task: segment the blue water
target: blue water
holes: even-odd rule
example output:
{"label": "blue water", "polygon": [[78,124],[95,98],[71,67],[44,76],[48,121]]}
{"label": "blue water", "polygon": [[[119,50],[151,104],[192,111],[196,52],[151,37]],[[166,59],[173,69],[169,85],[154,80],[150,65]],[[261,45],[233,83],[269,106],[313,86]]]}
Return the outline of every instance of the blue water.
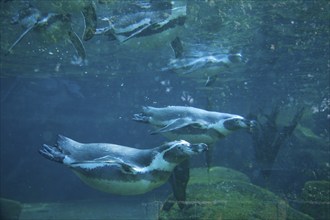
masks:
{"label": "blue water", "polygon": [[[132,121],[133,114],[140,112],[143,106],[165,107],[171,105],[193,106],[204,109],[247,116],[270,113],[277,105],[281,110],[276,124],[279,128],[289,124],[297,110],[304,107],[304,115],[294,133],[284,143],[275,157],[272,173],[267,181],[259,172],[266,172],[256,160],[252,137],[247,131],[239,131],[217,142],[213,161],[214,165],[232,168],[247,174],[254,183],[290,198],[299,197],[305,182],[311,180],[329,180],[330,82],[329,73],[329,1],[225,1],[197,1],[188,1],[186,22],[177,34],[183,42],[186,56],[207,56],[217,53],[227,54],[231,51],[242,53],[242,62],[220,68],[215,71],[216,81],[205,87],[208,69],[202,67],[195,75],[181,74],[169,69],[163,70],[174,56],[169,39],[153,46],[142,44],[134,48],[99,35],[83,43],[86,49],[88,64],[80,67],[70,63],[76,51],[66,39],[47,43],[39,33],[31,32],[14,48],[13,53],[5,56],[6,51],[25,29],[10,23],[11,17],[21,5],[21,1],[1,1],[1,101],[0,142],[1,196],[23,202],[59,202],[89,199],[115,199],[120,197],[99,192],[86,186],[68,169],[59,164],[48,161],[37,153],[43,143],[54,144],[59,133],[84,143],[95,142],[114,143],[137,148],[154,148],[168,140],[160,135],[149,135],[152,127]],[[165,185],[139,198],[161,200],[171,193],[170,184]],[[73,29],[81,36],[83,29],[83,21],[79,10],[75,6],[71,9]],[[30,1],[44,12],[54,11],[59,9],[40,1]],[[192,167],[205,166],[204,155],[192,159]],[[107,7],[97,2],[99,14],[107,13]],[[115,7],[108,3],[108,8]]]}

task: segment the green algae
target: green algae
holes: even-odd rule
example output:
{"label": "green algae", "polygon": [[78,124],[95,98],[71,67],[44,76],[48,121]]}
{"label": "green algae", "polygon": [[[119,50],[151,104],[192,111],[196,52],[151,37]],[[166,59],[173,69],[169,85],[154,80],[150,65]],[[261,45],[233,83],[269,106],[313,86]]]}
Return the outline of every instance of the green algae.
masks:
{"label": "green algae", "polygon": [[188,185],[187,190],[187,204],[189,208],[181,211],[176,205],[169,212],[161,211],[159,219],[165,220],[166,219],[301,219],[312,219],[312,218],[291,208],[286,202],[271,192],[250,183],[248,177],[241,173],[227,168],[217,167],[213,167],[208,174],[206,169],[191,169],[191,180]]}
{"label": "green algae", "polygon": [[329,203],[330,195],[330,182],[328,181],[309,181],[305,183],[302,194],[302,199],[305,201],[302,206],[302,210],[312,216],[316,219],[330,219],[330,201]]}
{"label": "green algae", "polygon": [[250,179],[246,175],[242,173],[229,168],[221,167],[211,167],[209,171],[205,168],[197,168],[191,169],[191,173],[189,183],[190,185],[197,184],[212,184],[216,183],[221,182],[224,180],[234,180],[246,182],[250,182]]}

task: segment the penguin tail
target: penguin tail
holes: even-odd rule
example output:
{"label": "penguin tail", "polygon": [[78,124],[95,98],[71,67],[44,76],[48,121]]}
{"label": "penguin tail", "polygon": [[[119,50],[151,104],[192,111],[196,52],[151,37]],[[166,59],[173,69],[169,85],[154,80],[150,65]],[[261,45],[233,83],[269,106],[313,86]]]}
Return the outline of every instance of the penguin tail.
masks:
{"label": "penguin tail", "polygon": [[150,122],[149,121],[149,117],[147,116],[143,113],[138,113],[140,114],[134,114],[133,119],[135,121],[146,123]]}
{"label": "penguin tail", "polygon": [[41,149],[39,149],[39,153],[46,158],[52,161],[54,161],[59,163],[63,163],[64,157],[65,159],[65,154],[56,146],[52,146],[44,144],[43,145]]}

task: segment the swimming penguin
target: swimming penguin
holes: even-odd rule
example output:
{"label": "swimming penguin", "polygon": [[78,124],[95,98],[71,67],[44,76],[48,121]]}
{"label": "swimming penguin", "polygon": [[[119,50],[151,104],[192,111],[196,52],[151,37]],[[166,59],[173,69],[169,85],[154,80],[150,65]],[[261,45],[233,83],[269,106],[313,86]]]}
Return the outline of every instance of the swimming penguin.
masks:
{"label": "swimming penguin", "polygon": [[56,42],[63,39],[70,41],[76,50],[79,60],[78,64],[82,65],[85,61],[86,57],[85,49],[82,42],[78,36],[73,30],[71,24],[71,18],[70,14],[65,14],[49,13],[45,15],[41,13],[38,9],[34,7],[30,4],[28,4],[15,15],[12,20],[12,24],[20,23],[22,27],[26,29],[13,44],[9,47],[7,54],[12,53],[13,48],[32,30],[41,33],[45,39]]}
{"label": "swimming penguin", "polygon": [[45,11],[54,13],[59,14],[70,14],[79,18],[81,13],[84,23],[84,30],[83,34],[82,39],[86,41],[93,37],[96,30],[97,24],[97,19],[96,8],[97,2],[93,0],[79,0],[75,1],[61,0],[54,1],[29,1],[34,3],[32,4],[41,11]]}
{"label": "swimming penguin", "polygon": [[232,114],[209,111],[192,107],[176,106],[170,106],[162,108],[149,107],[144,107],[142,113],[136,114],[134,115],[133,120],[150,124],[158,128],[150,134],[162,133],[165,136],[171,140],[180,139],[186,140],[193,143],[200,143],[213,144],[219,139],[226,136],[236,130],[243,128],[249,128],[251,125],[251,121],[246,119],[241,116]]}
{"label": "swimming penguin", "polygon": [[186,1],[179,0],[181,1],[144,1],[145,2],[137,1],[120,1],[110,9],[106,16],[101,16],[100,22],[103,26],[96,29],[95,35],[105,35],[111,40],[116,40],[126,45],[140,47],[142,44],[144,48],[152,48],[158,45],[163,45],[165,41],[170,42],[177,38],[179,27],[182,27],[186,18]]}
{"label": "swimming penguin", "polygon": [[[142,113],[136,114],[134,115],[133,120],[150,124],[158,129],[154,131],[150,134],[155,134],[160,133],[171,140],[178,138],[194,143],[199,143],[199,142],[208,144],[208,150],[206,154],[206,161],[209,168],[210,168],[212,155],[212,147],[215,142],[221,138],[241,128],[252,128],[254,122],[246,119],[241,116],[232,114],[208,111],[192,107],[174,106],[170,106],[162,108],[149,107],[144,107]],[[181,201],[178,204],[181,209],[188,207],[182,202],[186,200],[186,188],[189,178],[189,160],[186,160],[175,168],[170,180],[174,196],[177,201]],[[174,204],[172,199],[167,200],[162,208],[164,211],[168,211]]]}
{"label": "swimming penguin", "polygon": [[[175,55],[175,58],[170,59],[170,60],[166,66],[162,68],[162,71],[172,71],[180,75],[185,77],[194,78],[199,82],[201,78],[205,82],[204,86],[209,86],[213,84],[218,77],[219,73],[228,71],[229,67],[235,67],[239,64],[245,62],[241,53],[236,51],[230,51],[214,46],[215,42],[208,42],[204,45],[197,43],[189,45],[189,43],[185,51],[181,44],[177,44],[173,41],[171,45]],[[212,44],[212,47],[208,46]]]}
{"label": "swimming penguin", "polygon": [[209,55],[197,57],[192,57],[176,59],[172,59],[168,65],[169,66],[163,69],[164,70],[171,69],[181,73],[184,74],[189,74],[194,72],[200,69],[204,68],[204,72],[206,67],[207,68],[211,70],[214,69],[219,69],[219,67],[228,65],[232,63],[238,62],[242,59],[242,55],[239,53],[231,53],[229,54],[223,54]]}
{"label": "swimming penguin", "polygon": [[186,141],[173,141],[152,149],[139,149],[123,146],[113,144],[99,143],[82,144],[66,137],[60,135],[55,145],[51,146],[44,144],[39,151],[42,156],[53,161],[61,163],[72,169],[74,173],[88,185],[94,188],[105,192],[122,195],[133,195],[142,194],[160,186],[166,182],[176,166],[193,155],[207,150],[207,145],[202,143],[198,144],[191,144]]}

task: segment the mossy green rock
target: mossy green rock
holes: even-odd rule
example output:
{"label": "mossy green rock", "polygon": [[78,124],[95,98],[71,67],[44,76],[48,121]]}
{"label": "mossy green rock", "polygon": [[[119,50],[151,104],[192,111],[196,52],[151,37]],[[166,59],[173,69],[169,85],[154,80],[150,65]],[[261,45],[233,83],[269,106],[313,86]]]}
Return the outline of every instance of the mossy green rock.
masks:
{"label": "mossy green rock", "polygon": [[10,219],[12,220],[19,219],[20,214],[22,210],[22,205],[20,202],[3,198],[0,198],[0,215],[1,219]]}
{"label": "mossy green rock", "polygon": [[302,194],[302,199],[305,201],[302,206],[302,210],[317,219],[330,219],[330,182],[328,181],[309,181],[305,183]]}
{"label": "mossy green rock", "polygon": [[209,169],[209,171],[205,168],[197,168],[191,169],[190,174],[190,176],[189,185],[198,184],[213,184],[221,182],[224,180],[232,180],[246,182],[250,182],[250,181],[249,177],[242,173],[229,168],[221,167],[213,167]]}
{"label": "mossy green rock", "polygon": [[286,202],[271,192],[252,184],[247,176],[237,171],[220,167],[214,167],[208,173],[207,169],[191,169],[191,178],[187,188],[187,199],[186,204],[190,207],[182,211],[175,205],[169,212],[161,211],[159,219],[165,220],[166,219],[296,219],[303,220],[312,218],[291,208]]}

